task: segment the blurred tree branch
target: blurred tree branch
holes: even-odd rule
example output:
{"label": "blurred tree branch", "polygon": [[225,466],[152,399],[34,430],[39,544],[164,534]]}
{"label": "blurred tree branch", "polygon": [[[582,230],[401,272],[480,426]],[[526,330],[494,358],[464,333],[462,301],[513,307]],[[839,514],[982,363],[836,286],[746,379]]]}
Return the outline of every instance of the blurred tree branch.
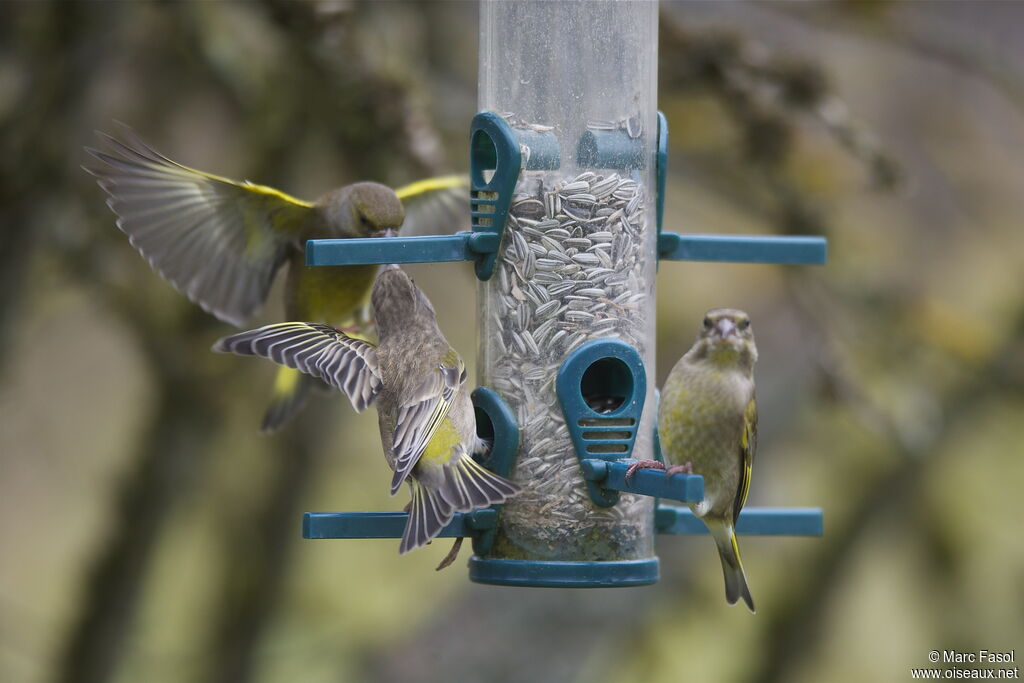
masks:
{"label": "blurred tree branch", "polygon": [[706,169],[694,179],[738,206],[746,206],[755,215],[767,215],[778,232],[792,234],[820,234],[829,231],[821,210],[783,171],[801,129],[813,123],[820,124],[839,145],[867,168],[874,188],[890,191],[900,180],[899,167],[868,131],[854,121],[844,101],[833,89],[823,69],[808,59],[776,54],[738,33],[726,30],[693,30],[669,12],[661,11],[659,54],[660,90],[672,96],[706,94],[718,101],[737,129],[743,145],[735,159],[718,152],[715,169]]}
{"label": "blurred tree branch", "polygon": [[[854,298],[831,295],[813,299],[805,293],[826,291],[821,282],[811,283],[817,277],[789,270],[786,279],[788,295],[797,303],[823,343],[818,370],[832,400],[847,406],[862,428],[891,445],[894,457],[884,466],[865,466],[865,479],[857,487],[864,492],[838,524],[830,522],[827,536],[812,560],[806,561],[801,590],[793,593],[790,601],[775,612],[764,630],[763,656],[754,679],[758,683],[770,683],[793,680],[801,656],[821,642],[827,630],[824,625],[835,586],[873,531],[895,520],[908,519],[919,506],[923,467],[935,467],[944,450],[939,446],[964,425],[971,423],[986,404],[985,398],[1024,391],[1024,375],[1007,366],[1024,343],[1024,302],[1019,302],[1011,335],[991,353],[987,361],[970,372],[941,395],[938,410],[943,420],[923,438],[908,438],[906,425],[870,400],[860,381],[846,369],[835,327],[837,313],[858,304]],[[894,311],[889,320],[873,329],[891,331],[908,312]],[[862,311],[853,317],[861,321],[871,317]]]}
{"label": "blurred tree branch", "polygon": [[[51,4],[37,7],[30,11],[5,9],[8,18],[0,23],[0,42],[16,46],[26,73],[13,101],[0,108],[0,177],[0,211],[3,215],[0,255],[0,359],[0,374],[9,357],[10,326],[24,297],[24,288],[38,244],[52,242],[52,227],[37,222],[41,208],[49,205],[56,188],[66,185],[69,174],[66,149],[63,145],[74,123],[74,105],[82,95],[97,57],[95,47],[89,42],[95,28],[106,20],[102,13],[84,10],[80,7],[58,7]],[[49,59],[55,53],[65,54],[65,59]]]}
{"label": "blurred tree branch", "polygon": [[[192,354],[203,352],[222,325],[194,308],[187,314],[191,324],[184,330],[168,330],[132,289],[106,292],[114,308],[138,338],[160,394],[153,421],[139,445],[137,461],[119,488],[115,525],[93,561],[80,610],[65,643],[59,679],[79,683],[108,680],[115,671],[138,607],[140,588],[176,501],[198,481],[214,454],[207,449],[218,428],[217,408],[210,400],[210,379],[190,359]],[[388,80],[362,67],[357,50],[344,40],[339,46],[324,45],[324,31],[349,31],[347,13],[334,22],[320,22],[314,15],[316,5],[264,2],[268,17],[294,58],[280,67],[275,88],[250,92],[238,89],[244,79],[205,59],[212,54],[206,41],[224,39],[197,30],[202,19],[199,6],[175,5],[161,8],[166,20],[176,28],[175,39],[189,46],[188,53],[199,58],[192,67],[215,77],[221,91],[244,118],[254,178],[279,185],[286,161],[296,151],[289,134],[311,124],[330,133],[339,153],[359,176],[387,180],[395,167],[437,171],[443,162],[426,147],[409,145],[410,137],[431,132],[430,122],[413,105],[408,84]],[[276,440],[274,486],[243,518],[258,526],[255,536],[235,527],[225,531],[222,603],[216,617],[208,678],[241,683],[252,678],[252,656],[275,607],[297,531],[299,499],[316,471],[314,426],[309,416]],[[121,235],[106,225],[100,239],[63,255],[62,266],[84,283],[103,282],[101,249],[128,249]],[[77,91],[60,82],[53,90],[74,100]],[[42,31],[49,40],[67,38],[58,31]],[[65,64],[60,60],[39,60],[45,64]],[[55,20],[66,16],[54,7]],[[36,208],[26,201],[26,214]]]}
{"label": "blurred tree branch", "polygon": [[986,50],[981,50],[959,31],[958,23],[951,21],[943,22],[941,15],[932,15],[936,23],[930,24],[911,20],[912,14],[923,10],[917,3],[886,0],[882,2],[851,2],[811,7],[791,7],[784,3],[763,4],[761,11],[773,12],[815,27],[841,30],[844,34],[883,44],[894,49],[914,53],[925,59],[948,66],[985,81],[1002,94],[1018,112],[1024,113],[1024,81],[1012,72],[1002,60],[992,59]]}

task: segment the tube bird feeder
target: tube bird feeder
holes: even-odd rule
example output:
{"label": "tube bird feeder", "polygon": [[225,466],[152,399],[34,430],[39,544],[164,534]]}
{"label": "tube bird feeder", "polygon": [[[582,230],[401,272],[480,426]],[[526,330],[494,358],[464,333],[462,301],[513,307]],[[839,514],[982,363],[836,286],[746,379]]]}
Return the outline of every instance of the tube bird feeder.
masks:
{"label": "tube bird feeder", "polygon": [[[631,459],[658,459],[654,374],[655,282],[659,259],[808,264],[825,263],[825,239],[662,233],[668,125],[656,108],[658,3],[513,0],[484,0],[481,10],[479,113],[473,119],[470,134],[472,232],[444,236],[308,241],[308,265],[473,261],[478,278],[479,388],[473,393],[479,432],[495,444],[485,465],[520,484],[523,492],[502,506],[457,516],[442,535],[472,537],[471,580],[504,585],[589,587],[643,585],[658,581],[656,534],[702,533],[704,527],[687,508],[660,504],[660,498],[690,503],[704,497],[701,476],[639,471],[629,483],[623,477]],[[398,538],[406,515],[397,513],[306,513],[303,533],[308,538]],[[820,535],[822,523],[819,509],[747,509],[740,515],[738,533]]]}

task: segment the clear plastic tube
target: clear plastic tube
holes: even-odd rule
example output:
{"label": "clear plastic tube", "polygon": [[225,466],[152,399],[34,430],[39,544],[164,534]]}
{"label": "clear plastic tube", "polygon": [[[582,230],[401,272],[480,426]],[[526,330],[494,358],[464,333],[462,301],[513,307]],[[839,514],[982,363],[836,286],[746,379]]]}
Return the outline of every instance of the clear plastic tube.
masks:
{"label": "clear plastic tube", "polygon": [[521,171],[494,276],[480,286],[480,365],[484,383],[498,391],[515,413],[521,432],[521,446],[512,475],[525,491],[505,505],[492,557],[543,560],[621,560],[653,557],[653,499],[623,493],[617,505],[603,509],[590,501],[555,392],[555,376],[567,354],[588,340],[609,337],[627,342],[641,354],[648,373],[647,396],[633,457],[652,458],[656,245],[655,197],[657,2],[618,2],[490,0],[482,3],[479,107],[500,114],[521,137],[525,168],[530,168],[531,136],[557,139],[558,163]]}

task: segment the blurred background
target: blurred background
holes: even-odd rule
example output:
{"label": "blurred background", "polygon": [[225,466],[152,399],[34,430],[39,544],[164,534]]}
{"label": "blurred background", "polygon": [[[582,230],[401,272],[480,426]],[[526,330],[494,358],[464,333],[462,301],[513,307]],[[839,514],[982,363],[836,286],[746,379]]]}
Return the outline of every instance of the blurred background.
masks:
{"label": "blurred background", "polygon": [[[6,3],[0,6],[0,479],[0,680],[21,682],[534,681],[899,681],[933,649],[1007,650],[1024,647],[1024,495],[1024,157],[1024,4],[989,2],[662,3],[659,99],[672,128],[666,229],[693,232],[825,234],[831,241],[827,268],[673,263],[661,267],[657,383],[692,342],[704,309],[731,305],[751,312],[761,357],[757,372],[762,434],[750,505],[823,506],[827,533],[822,539],[747,538],[741,542],[759,614],[724,603],[720,565],[708,538],[661,537],[662,581],[654,587],[597,591],[497,588],[470,584],[463,563],[435,573],[447,542],[398,558],[396,541],[302,542],[299,523],[303,510],[394,510],[372,412],[357,416],[342,399],[318,400],[285,432],[262,438],[257,430],[273,368],[268,363],[210,354],[209,344],[232,329],[200,311],[154,274],[117,229],[100,188],[79,167],[96,130],[124,120],[163,153],[193,167],[271,185],[308,199],[361,178],[394,184],[467,168],[467,129],[476,104],[477,5],[470,2]],[[472,363],[476,344],[472,269],[451,264],[413,268],[452,343]],[[277,321],[282,309],[278,291],[257,322]]]}

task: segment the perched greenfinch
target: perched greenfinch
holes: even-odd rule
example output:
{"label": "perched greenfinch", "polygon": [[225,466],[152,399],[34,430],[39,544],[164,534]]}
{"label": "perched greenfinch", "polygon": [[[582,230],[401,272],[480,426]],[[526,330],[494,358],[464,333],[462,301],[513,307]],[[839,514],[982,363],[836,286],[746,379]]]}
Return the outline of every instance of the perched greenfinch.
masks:
{"label": "perched greenfinch", "polygon": [[321,379],[344,392],[358,411],[376,401],[381,441],[386,460],[394,473],[391,483],[392,496],[407,482],[412,494],[409,516],[398,551],[403,554],[428,543],[450,522],[455,512],[465,512],[503,502],[519,490],[515,484],[483,468],[471,455],[487,447],[477,436],[474,410],[466,384],[466,368],[458,353],[451,347],[438,326],[431,302],[404,271],[393,265],[382,269],[372,287],[372,307],[379,337],[379,345],[348,336],[329,325],[301,322],[281,323],[226,337],[214,344],[214,351],[260,356]]}
{"label": "perched greenfinch", "polygon": [[[186,167],[158,153],[124,125],[121,140],[99,133],[105,149],[85,148],[99,163],[85,167],[109,196],[107,203],[117,216],[117,225],[157,272],[191,300],[220,319],[239,326],[260,309],[280,268],[288,263],[285,297],[286,319],[322,322],[362,332],[368,323],[362,315],[378,266],[306,267],[304,251],[307,239],[375,237],[403,228],[408,232],[451,232],[455,226],[468,223],[468,180],[460,175],[428,179],[394,190],[378,183],[362,182],[334,189],[311,204],[270,187],[228,179]],[[261,429],[268,433],[282,427],[303,405],[310,389],[320,382],[283,367],[275,379],[271,403],[264,416]]]}
{"label": "perched greenfinch", "polygon": [[[672,369],[662,390],[658,416],[658,428],[663,455],[670,465],[667,475],[678,471],[703,475],[705,492],[703,501],[689,504],[692,510],[706,525],[717,546],[723,568],[727,601],[732,605],[742,598],[752,613],[755,609],[741,561],[734,527],[748,496],[757,434],[757,414],[753,373],[757,352],[748,314],[734,309],[715,309],[707,312],[696,342]],[[666,468],[656,461],[639,461],[631,466],[629,475],[638,467]]]}

